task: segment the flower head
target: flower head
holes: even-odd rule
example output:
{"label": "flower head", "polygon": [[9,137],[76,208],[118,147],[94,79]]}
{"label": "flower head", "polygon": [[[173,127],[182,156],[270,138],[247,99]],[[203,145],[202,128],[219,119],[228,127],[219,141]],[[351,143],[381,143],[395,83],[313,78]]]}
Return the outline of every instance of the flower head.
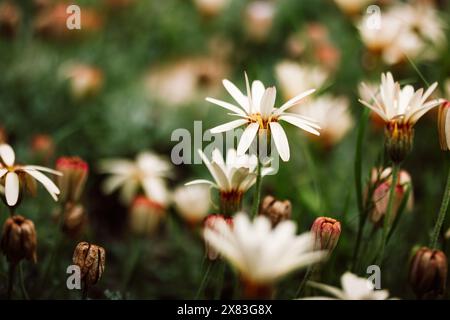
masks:
{"label": "flower head", "polygon": [[315,241],[314,246],[316,250],[327,250],[331,252],[336,246],[338,242],[341,232],[341,226],[340,222],[335,219],[327,217],[318,217],[314,222],[311,228],[311,231],[314,235]]}
{"label": "flower head", "polygon": [[57,181],[58,185],[61,190],[61,200],[64,202],[69,201],[74,202],[78,201],[83,191],[86,182],[89,169],[88,165],[85,161],[78,157],[60,157],[56,162],[56,169],[64,174],[62,175],[64,176],[58,177]]}
{"label": "flower head", "polygon": [[87,242],[80,242],[76,247],[74,251],[73,258],[73,263],[79,266],[81,271],[81,279],[85,285],[89,286],[97,283],[100,279],[104,271],[105,267],[105,249],[97,245],[91,244]]}
{"label": "flower head", "polygon": [[386,290],[376,290],[372,282],[365,278],[361,278],[349,272],[347,272],[342,275],[341,280],[342,289],[327,285],[319,283],[313,282],[309,282],[309,285],[313,287],[321,290],[334,296],[336,298],[322,297],[312,297],[306,299],[329,299],[352,300],[386,300],[389,296],[389,292]]}
{"label": "flower head", "polygon": [[228,131],[244,125],[246,125],[246,129],[242,135],[236,152],[241,155],[247,151],[258,134],[272,137],[279,154],[283,161],[288,161],[290,157],[290,153],[289,146],[286,134],[279,121],[285,121],[313,134],[319,135],[319,126],[310,119],[297,114],[285,112],[290,108],[300,103],[303,98],[313,93],[315,89],[309,90],[298,95],[285,103],[280,108],[275,108],[276,91],[275,87],[270,87],[266,89],[261,81],[253,81],[251,88],[248,79],[247,75],[245,75],[247,90],[247,95],[244,95],[234,84],[227,80],[223,81],[224,86],[239,106],[223,101],[208,97],[206,100],[222,107],[232,112],[232,115],[240,118],[211,129],[211,134],[219,133]]}
{"label": "flower head", "polygon": [[100,172],[112,175],[104,181],[104,191],[109,194],[115,191],[116,189],[121,188],[121,198],[124,203],[130,203],[141,187],[143,189],[147,197],[157,202],[162,205],[166,205],[168,200],[168,194],[165,179],[170,176],[170,165],[165,159],[151,152],[143,152],[138,154],[135,161],[124,159],[113,159],[103,160],[100,164]]}
{"label": "flower head", "polygon": [[164,217],[166,212],[164,207],[160,204],[144,196],[137,196],[133,201],[129,211],[129,225],[130,229],[134,234],[141,235],[152,235],[155,231]]}
{"label": "flower head", "polygon": [[20,193],[20,189],[30,185],[30,178],[34,179],[40,182],[49,193],[56,202],[60,191],[53,181],[43,174],[42,171],[56,175],[63,175],[59,172],[45,167],[32,165],[20,165],[15,163],[15,153],[11,146],[7,144],[0,144],[0,173],[1,183],[4,187],[4,194],[7,205],[11,207],[16,206],[19,200]]}
{"label": "flower head", "polygon": [[296,235],[296,224],[291,221],[283,221],[272,229],[270,220],[263,216],[257,216],[252,223],[246,214],[240,213],[233,218],[233,227],[222,221],[217,221],[214,229],[206,227],[204,231],[204,239],[238,270],[245,284],[262,285],[270,285],[292,271],[299,269],[318,262],[326,257],[325,251],[313,251],[314,239],[310,233]]}
{"label": "flower head", "polygon": [[412,145],[414,133],[414,126],[421,117],[430,110],[443,102],[442,98],[429,101],[426,101],[430,96],[437,86],[437,82],[430,86],[424,93],[422,89],[415,91],[411,84],[401,87],[399,83],[394,81],[392,74],[388,72],[387,74],[382,74],[379,92],[375,94],[371,93],[373,103],[362,100],[359,101],[380,116],[385,123],[386,148],[393,162],[401,162],[412,149]]}
{"label": "flower head", "polygon": [[37,244],[37,238],[34,224],[31,220],[27,219],[20,215],[14,215],[6,220],[3,226],[2,239],[1,237],[0,247],[10,263],[15,264],[19,262],[23,259],[26,259],[35,262],[37,261],[37,254],[36,250]]}

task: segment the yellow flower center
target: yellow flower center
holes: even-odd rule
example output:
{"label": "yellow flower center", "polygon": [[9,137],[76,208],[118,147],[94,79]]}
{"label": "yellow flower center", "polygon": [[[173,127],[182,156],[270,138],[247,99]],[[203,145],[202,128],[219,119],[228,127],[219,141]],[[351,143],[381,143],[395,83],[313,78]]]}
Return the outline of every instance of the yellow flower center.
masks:
{"label": "yellow flower center", "polygon": [[272,115],[267,118],[263,117],[262,116],[260,113],[254,113],[256,114],[251,114],[249,117],[249,122],[252,123],[258,123],[260,129],[265,129],[269,130],[270,129],[269,124],[271,122],[277,122],[279,117]]}

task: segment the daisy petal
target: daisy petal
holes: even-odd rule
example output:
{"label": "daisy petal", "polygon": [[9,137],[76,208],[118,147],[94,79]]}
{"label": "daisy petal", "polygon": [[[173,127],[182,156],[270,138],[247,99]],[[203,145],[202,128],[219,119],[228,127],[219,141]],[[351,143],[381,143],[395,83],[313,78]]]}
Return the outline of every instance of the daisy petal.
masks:
{"label": "daisy petal", "polygon": [[302,129],[308,132],[318,136],[320,135],[320,132],[313,128],[309,123],[309,122],[302,120],[302,119],[291,116],[285,115],[283,115],[279,117],[279,119],[285,121]]}
{"label": "daisy petal", "polygon": [[252,143],[257,133],[259,128],[259,124],[257,123],[251,123],[245,130],[240,139],[239,144],[237,150],[237,154],[240,155],[244,155]]}
{"label": "daisy petal", "polygon": [[270,87],[265,91],[260,104],[260,112],[263,118],[269,116],[272,112],[275,103],[276,95],[276,91],[275,87]]}
{"label": "daisy petal", "polygon": [[47,172],[56,175],[61,176],[63,175],[62,172],[45,167],[34,165],[28,165],[23,167],[23,168],[27,168],[40,171]]}
{"label": "daisy petal", "polygon": [[286,162],[287,161],[288,161],[290,157],[290,153],[288,141],[285,133],[284,130],[279,123],[275,122],[271,122],[270,125],[271,132],[273,137],[276,148],[278,151],[282,160]]}
{"label": "daisy petal", "polygon": [[10,145],[6,144],[1,144],[0,147],[0,156],[4,163],[8,166],[13,166],[15,161],[15,155],[14,151]]}
{"label": "daisy petal", "polygon": [[309,90],[299,94],[293,98],[289,100],[280,107],[276,112],[278,114],[280,114],[289,108],[299,103],[303,99],[316,91],[316,89],[311,89]]}
{"label": "daisy petal", "polygon": [[23,170],[24,171],[40,182],[53,198],[56,202],[57,200],[57,195],[60,194],[60,191],[53,181],[46,176],[40,172],[36,170],[24,167]]}
{"label": "daisy petal", "polygon": [[245,116],[246,114],[242,109],[232,104],[216,99],[208,97],[205,100],[211,103],[215,104],[224,108],[237,114],[241,116]]}
{"label": "daisy petal", "polygon": [[214,134],[225,132],[236,128],[243,125],[248,122],[246,119],[238,119],[215,127],[211,129],[210,130],[211,133]]}
{"label": "daisy petal", "polygon": [[222,81],[225,88],[228,92],[239,105],[248,113],[249,110],[248,105],[248,100],[246,96],[242,94],[242,92],[231,82],[226,79]]}
{"label": "daisy petal", "polygon": [[5,183],[5,195],[8,206],[12,206],[16,205],[18,199],[19,193],[19,180],[18,175],[14,172],[10,172],[6,174]]}

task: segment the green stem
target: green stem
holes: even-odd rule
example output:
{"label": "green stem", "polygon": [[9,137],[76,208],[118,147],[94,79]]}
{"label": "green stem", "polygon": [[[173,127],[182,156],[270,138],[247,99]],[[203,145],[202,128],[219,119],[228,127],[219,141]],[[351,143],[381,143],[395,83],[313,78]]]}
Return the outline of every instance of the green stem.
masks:
{"label": "green stem", "polygon": [[392,182],[390,187],[388,203],[387,210],[384,219],[383,224],[382,237],[381,244],[377,260],[377,266],[381,266],[384,257],[385,249],[389,233],[390,219],[393,207],[396,185],[397,187],[398,174],[400,167],[400,165],[396,163],[393,163],[392,168]]}
{"label": "green stem", "polygon": [[258,154],[257,170],[257,174],[255,188],[253,204],[252,211],[252,217],[256,217],[258,213],[260,204],[262,179],[261,172],[261,163]]}
{"label": "green stem", "polygon": [[294,299],[298,298],[302,292],[307,282],[311,276],[314,270],[314,268],[313,266],[309,266],[304,277],[297,290],[295,294],[295,295]]}
{"label": "green stem", "polygon": [[212,266],[213,263],[210,261],[208,261],[208,265],[201,282],[196,294],[195,299],[196,300],[198,300],[201,293],[203,292],[208,280],[209,276]]}
{"label": "green stem", "polygon": [[223,288],[225,278],[225,274],[226,270],[225,268],[226,266],[224,261],[220,261],[220,266],[218,269],[219,275],[218,273],[219,280],[218,285],[216,288],[215,296],[214,299],[216,300],[220,300]]}
{"label": "green stem", "polygon": [[437,248],[437,245],[442,226],[445,219],[450,198],[450,169],[449,171],[445,189],[440,209],[439,213],[434,229],[432,236],[430,240],[430,248],[435,249]]}
{"label": "green stem", "polygon": [[30,300],[28,293],[26,289],[24,280],[23,271],[22,263],[19,263],[19,280],[22,293],[23,296],[25,300]]}
{"label": "green stem", "polygon": [[135,273],[141,257],[143,249],[143,243],[142,239],[138,239],[132,247],[133,247],[133,249],[130,261],[127,267],[125,272],[124,281],[122,286],[122,290],[125,294],[128,289],[128,288]]}

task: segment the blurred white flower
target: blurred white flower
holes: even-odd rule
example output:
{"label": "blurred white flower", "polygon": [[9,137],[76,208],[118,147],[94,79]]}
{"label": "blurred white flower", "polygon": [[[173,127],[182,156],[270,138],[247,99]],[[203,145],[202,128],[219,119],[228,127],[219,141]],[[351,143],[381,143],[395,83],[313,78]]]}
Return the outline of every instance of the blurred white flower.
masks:
{"label": "blurred white flower", "polygon": [[287,122],[313,134],[319,135],[320,133],[316,130],[321,128],[311,120],[297,114],[285,112],[290,108],[300,103],[304,98],[313,93],[316,89],[311,89],[296,96],[288,101],[278,108],[274,107],[276,96],[276,91],[275,87],[270,87],[266,89],[260,80],[253,81],[251,90],[247,75],[245,75],[247,91],[247,96],[243,94],[234,84],[227,80],[223,81],[224,86],[240,107],[223,101],[208,97],[206,100],[210,102],[218,105],[232,112],[232,115],[241,118],[216,127],[209,131],[214,134],[232,130],[246,124],[246,128],[240,139],[237,150],[238,155],[242,155],[247,151],[258,134],[266,134],[272,137],[276,148],[280,156],[283,161],[288,161],[290,157],[290,152],[287,137],[283,128],[279,123],[280,120]]}
{"label": "blurred white flower", "polygon": [[395,42],[400,34],[402,29],[402,24],[400,20],[387,13],[383,13],[381,17],[379,28],[373,28],[369,22],[370,16],[366,16],[362,19],[358,25],[358,29],[360,33],[361,38],[365,46],[370,50],[374,52],[382,52]]}
{"label": "blurred white flower", "polygon": [[422,88],[416,91],[411,85],[407,85],[401,88],[399,83],[394,81],[392,74],[389,72],[386,74],[382,74],[380,88],[378,93],[370,93],[373,98],[373,102],[369,102],[362,100],[358,100],[363,104],[370,109],[375,112],[387,123],[394,120],[398,122],[412,126],[427,112],[444,101],[441,98],[426,102],[437,86],[437,83],[432,84],[424,93]]}
{"label": "blurred white flower", "polygon": [[50,173],[56,175],[62,175],[59,171],[53,170],[45,167],[32,165],[20,165],[15,163],[15,153],[11,146],[7,144],[0,144],[0,176],[3,187],[3,190],[7,205],[11,207],[15,206],[18,202],[21,188],[25,188],[29,183],[29,179],[30,177],[40,182],[49,193],[56,202],[60,191],[56,184],[41,172]]}
{"label": "blurred white flower", "polygon": [[365,278],[361,278],[349,272],[347,272],[342,275],[341,280],[342,289],[327,285],[310,281],[308,284],[313,287],[321,290],[332,295],[334,298],[321,296],[305,298],[306,299],[328,299],[351,300],[386,300],[389,296],[389,292],[386,290],[376,290],[372,282]]}
{"label": "blurred white flower", "polygon": [[291,99],[299,94],[312,88],[320,89],[323,86],[329,75],[325,70],[317,66],[303,65],[295,62],[286,60],[279,63],[275,66],[276,77],[279,84],[280,84],[281,90],[285,99]]}
{"label": "blurred white flower", "polygon": [[326,146],[331,146],[339,142],[352,127],[353,125],[353,119],[350,112],[348,100],[344,97],[335,97],[327,95],[323,95],[311,101],[309,101],[304,105],[300,106],[295,109],[296,113],[316,120],[321,128],[321,137],[311,136],[309,137],[318,138]]}
{"label": "blurred white flower", "polygon": [[266,39],[271,29],[276,11],[276,5],[274,2],[263,0],[264,1],[259,0],[253,1],[248,4],[245,10],[245,17],[244,21],[245,23],[246,31],[250,38],[256,41],[262,41]]}
{"label": "blurred white flower", "polygon": [[257,216],[252,223],[246,214],[240,213],[233,218],[233,226],[220,220],[215,223],[215,228],[204,228],[204,235],[205,241],[238,270],[241,275],[245,285],[270,285],[292,271],[317,263],[326,257],[326,251],[313,251],[314,239],[312,234],[308,232],[301,235],[296,235],[296,226],[294,222],[289,220],[283,221],[273,228],[269,219],[263,216]]}
{"label": "blurred white flower", "polygon": [[168,193],[165,179],[170,176],[171,168],[169,162],[154,153],[146,151],[138,154],[135,161],[124,159],[108,159],[100,161],[99,168],[102,174],[103,173],[112,175],[104,180],[103,188],[104,192],[108,194],[112,193],[121,187],[121,200],[125,203],[129,205],[141,187],[148,198],[162,205],[166,205],[168,200]]}
{"label": "blurred white flower", "polygon": [[[232,228],[233,228],[233,218],[229,217],[224,217],[223,215],[217,214],[210,214],[212,215],[208,215],[204,222],[204,229],[209,228],[207,229],[218,231],[216,228],[217,226],[218,221],[221,221],[227,224]],[[217,259],[219,257],[219,253],[209,244],[207,240],[205,240],[205,250],[207,258],[212,261]]]}
{"label": "blurred white flower", "polygon": [[195,224],[203,220],[207,215],[209,210],[210,204],[210,187],[203,185],[194,185],[190,186],[181,186],[175,189],[173,196],[173,200],[175,204],[177,211],[186,221],[190,223]]}
{"label": "blurred white flower", "polygon": [[221,87],[221,80],[228,75],[229,66],[220,58],[206,56],[204,57],[185,58],[166,65],[157,66],[153,67],[144,80],[147,91],[150,98],[169,106],[180,106],[195,101],[203,96],[218,93]]}
{"label": "blurred white flower", "polygon": [[365,7],[374,2],[373,0],[334,0],[338,7],[345,13],[349,15],[352,15],[360,13]]}

